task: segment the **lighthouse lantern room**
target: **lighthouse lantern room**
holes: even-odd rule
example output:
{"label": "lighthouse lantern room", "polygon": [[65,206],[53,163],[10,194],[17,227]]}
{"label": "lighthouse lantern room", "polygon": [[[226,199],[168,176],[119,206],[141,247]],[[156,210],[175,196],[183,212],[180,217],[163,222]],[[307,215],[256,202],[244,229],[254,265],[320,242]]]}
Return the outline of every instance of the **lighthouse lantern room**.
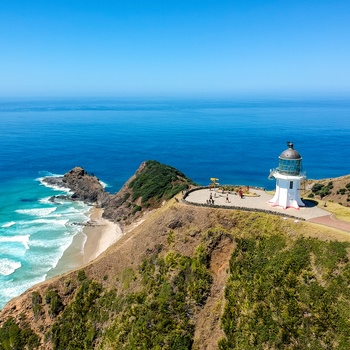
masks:
{"label": "lighthouse lantern room", "polygon": [[274,197],[269,201],[272,206],[280,206],[285,209],[290,207],[297,209],[301,206],[305,206],[300,197],[300,186],[301,180],[305,178],[305,175],[302,171],[302,158],[298,152],[294,150],[292,142],[287,142],[288,149],[282,152],[279,158],[279,167],[270,171],[269,179],[276,179],[276,191]]}

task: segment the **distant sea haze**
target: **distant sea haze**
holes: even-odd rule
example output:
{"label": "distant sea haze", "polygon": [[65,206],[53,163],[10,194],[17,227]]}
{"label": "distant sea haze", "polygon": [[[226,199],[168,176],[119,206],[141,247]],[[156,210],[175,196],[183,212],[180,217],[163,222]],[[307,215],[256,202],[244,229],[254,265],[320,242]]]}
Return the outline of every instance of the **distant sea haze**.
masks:
{"label": "distant sea haze", "polygon": [[[255,186],[273,189],[276,184],[268,179],[270,169],[278,166],[278,156],[287,148],[286,141],[293,141],[295,149],[303,156],[303,166],[308,178],[317,179],[342,176],[350,173],[350,100],[230,100],[229,101],[151,100],[112,100],[0,101],[0,184],[1,188],[0,209],[0,309],[9,300],[32,285],[45,279],[76,235],[82,235],[81,226],[72,223],[87,221],[89,207],[82,203],[51,203],[48,198],[63,191],[44,186],[39,179],[50,174],[63,174],[75,166],[81,166],[107,184],[107,191],[116,192],[144,160],[153,159],[177,168],[197,183],[207,185],[212,177],[219,178],[219,183]],[[83,250],[84,236],[80,240]]]}

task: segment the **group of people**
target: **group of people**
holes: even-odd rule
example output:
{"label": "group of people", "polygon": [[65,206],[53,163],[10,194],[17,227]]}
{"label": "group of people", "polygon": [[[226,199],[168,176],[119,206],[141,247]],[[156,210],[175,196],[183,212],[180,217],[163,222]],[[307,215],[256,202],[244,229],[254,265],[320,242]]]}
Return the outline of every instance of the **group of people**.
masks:
{"label": "group of people", "polygon": [[[214,205],[214,201],[212,193],[210,193],[210,196],[208,200],[206,201],[208,205]],[[241,199],[245,197],[244,196],[243,189],[240,187],[238,191],[237,191],[239,196]],[[229,191],[226,195],[226,203],[230,203],[229,196]],[[249,192],[249,186],[247,186],[247,192]],[[215,192],[214,197],[216,197],[216,193]],[[223,192],[224,194],[224,189]],[[236,194],[235,192],[234,194]]]}
{"label": "group of people", "polygon": [[208,201],[207,199],[207,204],[212,205],[214,205],[214,200],[212,194],[213,193],[210,193],[210,197]]}

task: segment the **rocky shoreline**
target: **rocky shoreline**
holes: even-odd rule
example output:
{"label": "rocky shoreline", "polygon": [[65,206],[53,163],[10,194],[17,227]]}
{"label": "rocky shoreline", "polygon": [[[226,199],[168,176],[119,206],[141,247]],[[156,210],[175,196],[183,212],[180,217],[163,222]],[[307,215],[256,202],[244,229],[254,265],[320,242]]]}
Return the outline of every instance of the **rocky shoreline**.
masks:
{"label": "rocky shoreline", "polygon": [[[128,185],[135,175],[128,180],[120,191],[114,194],[111,194],[105,191],[104,188],[97,177],[93,175],[89,175],[82,167],[75,167],[63,176],[46,177],[42,180],[44,184],[61,188],[68,188],[74,193],[71,195],[60,195],[52,196],[49,200],[54,203],[57,199],[63,200],[80,201],[95,207],[103,209],[103,218],[109,220],[122,226],[129,223],[127,219],[130,215],[132,208],[132,206],[124,199],[130,196],[125,194],[129,192]],[[138,171],[142,170],[144,166],[141,165]]]}

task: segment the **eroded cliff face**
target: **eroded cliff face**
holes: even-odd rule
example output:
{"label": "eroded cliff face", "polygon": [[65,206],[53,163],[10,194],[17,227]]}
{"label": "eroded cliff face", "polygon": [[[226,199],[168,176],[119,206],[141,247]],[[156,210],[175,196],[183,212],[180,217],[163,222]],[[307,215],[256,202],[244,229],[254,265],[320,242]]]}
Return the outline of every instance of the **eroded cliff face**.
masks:
{"label": "eroded cliff face", "polygon": [[146,162],[143,162],[132,177],[130,177],[120,190],[116,193],[109,196],[107,201],[104,203],[103,208],[104,208],[103,217],[114,222],[118,222],[120,225],[129,224],[136,219],[142,215],[141,210],[136,212],[135,207],[140,204],[140,200],[136,200],[134,203],[132,202],[133,192],[130,187],[130,183],[146,168]]}

